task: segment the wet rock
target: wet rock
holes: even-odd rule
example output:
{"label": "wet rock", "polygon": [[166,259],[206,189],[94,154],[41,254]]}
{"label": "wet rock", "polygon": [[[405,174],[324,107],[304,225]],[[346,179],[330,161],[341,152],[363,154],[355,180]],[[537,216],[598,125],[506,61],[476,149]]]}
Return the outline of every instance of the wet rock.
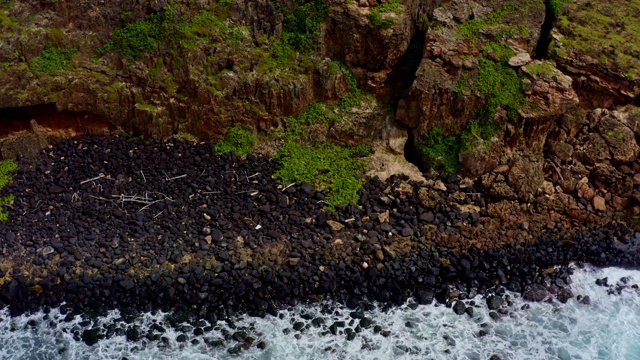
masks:
{"label": "wet rock", "polygon": [[501,307],[504,302],[504,299],[500,297],[495,295],[492,295],[487,298],[487,305],[490,310],[495,310]]}
{"label": "wet rock", "polygon": [[100,334],[100,328],[96,327],[97,328],[88,329],[83,331],[81,337],[83,342],[89,346],[92,346],[98,343],[103,337],[105,336]]}
{"label": "wet rock", "polygon": [[569,299],[574,297],[574,295],[571,289],[564,287],[566,288],[559,288],[559,289],[556,294],[556,298],[562,303],[566,303]]}
{"label": "wet rock", "polygon": [[431,304],[433,301],[435,295],[433,291],[429,290],[421,290],[417,292],[416,296],[416,300],[419,304],[426,305]]}
{"label": "wet rock", "polygon": [[528,301],[539,302],[545,300],[549,296],[549,292],[547,291],[545,287],[539,284],[530,284],[525,287],[523,294],[523,298]]}
{"label": "wet rock", "polygon": [[458,315],[462,315],[464,314],[466,309],[466,305],[461,301],[457,301],[453,307],[453,311]]}

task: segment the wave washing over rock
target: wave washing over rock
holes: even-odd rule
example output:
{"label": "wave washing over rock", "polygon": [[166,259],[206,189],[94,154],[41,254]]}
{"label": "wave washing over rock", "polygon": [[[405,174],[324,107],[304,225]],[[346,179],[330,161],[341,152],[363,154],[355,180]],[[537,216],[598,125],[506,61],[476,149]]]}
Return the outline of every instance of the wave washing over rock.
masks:
{"label": "wave washing over rock", "polygon": [[[300,305],[279,311],[278,315],[261,318],[239,316],[213,324],[202,322],[201,326],[171,325],[171,315],[166,313],[146,313],[131,319],[114,310],[107,316],[83,321],[84,315],[66,319],[59,309],[11,318],[5,310],[0,317],[0,359],[121,359],[344,359],[451,359],[547,359],[640,359],[640,293],[636,284],[640,283],[640,271],[611,268],[601,269],[586,267],[575,271],[571,290],[591,300],[587,303],[573,299],[564,304],[553,302],[527,303],[518,294],[507,293],[510,298],[503,307],[506,313],[495,320],[482,297],[475,298],[472,314],[457,315],[444,305],[420,305],[410,302],[402,306],[385,311],[375,308],[354,311],[335,304]],[[85,330],[96,326],[111,328],[111,336],[89,347],[80,338]],[[136,331],[142,339],[134,341],[127,340]],[[244,344],[250,342],[257,345],[243,352]],[[158,340],[152,340],[148,334],[157,334]],[[610,285],[602,286],[605,277]]]}

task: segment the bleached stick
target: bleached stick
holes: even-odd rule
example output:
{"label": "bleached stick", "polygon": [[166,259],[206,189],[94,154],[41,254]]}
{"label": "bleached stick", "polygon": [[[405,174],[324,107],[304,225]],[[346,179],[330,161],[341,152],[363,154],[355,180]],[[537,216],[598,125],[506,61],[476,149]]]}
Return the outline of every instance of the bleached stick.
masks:
{"label": "bleached stick", "polygon": [[296,182],[294,182],[290,184],[289,185],[282,189],[282,193],[283,192],[292,186],[296,184]]}
{"label": "bleached stick", "polygon": [[186,177],[188,176],[185,174],[182,175],[170,178],[167,178],[164,180],[169,181],[170,181]]}
{"label": "bleached stick", "polygon": [[99,176],[89,179],[85,180],[80,182],[80,185],[82,185],[88,182],[100,179],[106,176],[104,174],[100,174]]}

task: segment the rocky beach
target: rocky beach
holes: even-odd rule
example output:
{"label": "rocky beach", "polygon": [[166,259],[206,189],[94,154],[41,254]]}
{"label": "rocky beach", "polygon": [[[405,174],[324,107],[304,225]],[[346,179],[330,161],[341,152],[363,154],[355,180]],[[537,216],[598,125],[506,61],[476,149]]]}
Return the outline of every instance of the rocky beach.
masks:
{"label": "rocky beach", "polygon": [[[267,157],[225,155],[217,157],[211,144],[172,139],[159,141],[123,136],[110,137],[76,137],[45,149],[38,157],[22,162],[12,184],[2,190],[16,195],[9,221],[0,225],[4,240],[0,299],[14,316],[44,308],[59,307],[70,319],[82,314],[103,315],[115,308],[128,315],[157,310],[176,311],[176,322],[206,320],[214,324],[238,313],[261,317],[300,303],[336,301],[355,311],[368,309],[373,304],[401,306],[411,299],[417,304],[443,303],[459,314],[474,313],[469,303],[484,302],[496,317],[508,315],[506,289],[530,301],[566,302],[575,296],[571,288],[571,262],[638,269],[640,238],[622,223],[588,226],[567,218],[550,228],[548,219],[532,209],[527,223],[503,220],[490,212],[494,204],[478,185],[455,176],[436,177],[420,184],[398,175],[383,181],[368,178],[360,194],[360,203],[327,211],[323,195],[308,184],[282,184],[272,178],[277,163]],[[76,334],[90,346],[109,335],[109,329],[97,327]],[[134,341],[144,334],[126,334]],[[523,215],[511,212],[514,220]]]}

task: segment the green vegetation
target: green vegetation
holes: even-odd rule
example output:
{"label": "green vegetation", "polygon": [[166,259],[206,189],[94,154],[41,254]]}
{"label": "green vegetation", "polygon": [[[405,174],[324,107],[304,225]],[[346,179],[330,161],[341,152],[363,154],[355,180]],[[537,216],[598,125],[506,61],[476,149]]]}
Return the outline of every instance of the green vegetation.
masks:
{"label": "green vegetation", "polygon": [[227,8],[231,4],[227,1],[220,1],[210,10],[203,10],[191,20],[176,17],[174,5],[167,6],[160,12],[148,15],[143,19],[131,22],[132,12],[122,9],[120,14],[122,23],[121,27],[113,31],[111,41],[99,49],[98,53],[103,54],[110,51],[116,51],[133,61],[140,59],[143,54],[157,49],[160,45],[175,42],[193,49],[199,43],[214,40],[222,42],[235,43],[245,35],[238,31],[238,27],[225,25],[225,19],[229,16]]}
{"label": "green vegetation", "polygon": [[360,148],[350,148],[342,147],[332,144],[324,144],[316,146],[312,146],[298,142],[292,139],[287,139],[275,158],[280,161],[281,167],[273,176],[288,184],[295,181],[311,183],[317,188],[325,190],[327,195],[326,200],[329,210],[334,209],[336,205],[346,205],[350,203],[357,203],[359,198],[357,193],[365,182],[361,175],[365,169],[365,161],[355,156],[364,150]]}
{"label": "green vegetation", "polygon": [[543,62],[530,64],[525,66],[525,68],[535,76],[538,77],[545,75],[553,75],[554,71],[553,70],[553,66],[550,62],[546,61],[541,61]]}
{"label": "green vegetation", "polygon": [[340,109],[349,109],[360,106],[362,102],[366,98],[370,98],[370,96],[363,91],[358,87],[357,79],[353,73],[350,69],[344,62],[340,62],[332,61],[329,66],[333,69],[337,68],[341,71],[347,83],[349,93],[341,99],[338,105]]}
{"label": "green vegetation", "polygon": [[[418,147],[421,152],[431,160],[431,165],[449,174],[460,171],[459,154],[471,151],[475,146],[491,139],[501,128],[494,122],[495,113],[498,108],[502,108],[507,112],[509,119],[513,120],[517,119],[517,111],[527,102],[523,93],[524,87],[522,80],[517,74],[506,62],[514,53],[505,43],[491,42],[482,47],[482,52],[485,56],[498,60],[494,61],[484,58],[478,59],[479,67],[478,74],[473,77],[469,73],[461,75],[456,84],[456,91],[460,94],[477,93],[485,98],[485,104],[476,113],[474,117],[458,136],[446,135],[443,129],[436,127],[424,134]],[[544,71],[543,65],[539,71]]]}
{"label": "green vegetation", "polygon": [[[557,28],[563,36],[560,41],[562,46],[553,48],[552,54],[561,57],[568,56],[567,51],[572,51],[576,58],[588,56],[594,59],[604,59],[607,67],[616,72],[624,74],[633,79],[640,79],[640,71],[640,23],[638,16],[640,5],[640,0],[630,0],[614,3],[597,1],[573,0],[562,3],[564,11],[558,16]],[[606,59],[601,57],[605,53]]]}
{"label": "green vegetation", "polygon": [[494,59],[498,61],[506,61],[511,57],[515,56],[515,52],[506,44],[502,42],[493,41],[488,43],[482,48],[482,52],[484,57]]}
{"label": "green vegetation", "polygon": [[220,41],[238,42],[238,36],[233,25],[227,26],[224,21],[228,16],[225,11],[220,10],[220,3],[214,12],[208,11],[203,11],[187,22],[184,21],[176,25],[176,31],[179,31],[182,44],[190,48],[195,48],[195,45],[213,40]]}
{"label": "green vegetation", "polygon": [[249,131],[238,126],[231,128],[225,139],[216,143],[214,149],[217,155],[220,155],[233,152],[238,156],[246,156],[252,152],[256,139],[254,135]]}
{"label": "green vegetation", "polygon": [[308,143],[306,137],[309,128],[315,124],[324,124],[327,130],[342,119],[339,112],[362,106],[363,101],[372,100],[371,96],[358,88],[356,77],[344,62],[332,61],[329,65],[331,71],[341,71],[347,81],[349,92],[338,103],[332,104],[315,103],[310,105],[308,109],[298,117],[286,117],[285,122],[285,129],[278,134],[283,141],[283,145],[276,154],[276,158],[280,163],[279,170],[273,175],[285,183],[298,182],[306,182],[314,185],[318,189],[326,190],[326,202],[329,210],[333,210],[338,205],[346,205],[359,201],[358,192],[364,182],[363,174],[366,169],[366,163],[358,156],[371,152],[363,147],[343,147],[328,143],[313,145]]}
{"label": "green vegetation", "polygon": [[485,59],[479,59],[479,71],[475,81],[475,88],[479,93],[487,98],[487,103],[480,112],[480,118],[492,121],[495,110],[499,107],[505,109],[512,120],[516,118],[518,109],[525,103],[525,97],[523,93],[523,85],[522,80],[513,69],[504,62],[495,62]]}
{"label": "green vegetation", "polygon": [[321,25],[328,14],[328,6],[324,0],[312,0],[306,2],[299,6],[292,12],[285,16],[283,24],[283,30],[280,39],[272,43],[268,52],[260,52],[256,55],[262,58],[259,67],[261,72],[267,72],[277,70],[283,70],[287,69],[296,72],[300,62],[304,66],[317,47],[317,39],[320,34]]}
{"label": "green vegetation", "polygon": [[[18,168],[17,164],[11,160],[8,160],[0,162],[0,191],[8,184],[14,180],[12,175]],[[11,205],[15,199],[15,195],[11,194],[10,195],[2,196],[0,198],[0,221],[4,221],[8,220],[9,212],[2,205]]]}
{"label": "green vegetation", "polygon": [[54,46],[62,46],[65,38],[65,35],[63,30],[59,28],[50,28],[48,32],[49,38],[51,42]]}
{"label": "green vegetation", "polygon": [[372,26],[387,29],[393,26],[394,22],[394,17],[388,17],[382,15],[385,13],[393,12],[396,13],[402,13],[402,0],[390,0],[386,3],[383,3],[373,8],[368,16],[369,21]]}
{"label": "green vegetation", "polygon": [[421,153],[429,158],[432,166],[441,170],[445,173],[450,174],[456,173],[460,171],[460,164],[458,158],[458,154],[460,153],[461,145],[460,139],[455,136],[447,136],[442,128],[436,126],[423,135],[422,143],[417,144],[417,148]]}
{"label": "green vegetation", "polygon": [[14,17],[8,16],[4,10],[0,10],[0,30],[4,29],[15,30],[18,26],[18,22],[16,18]]}
{"label": "green vegetation", "polygon": [[564,8],[564,3],[565,3],[569,0],[548,0],[548,5],[553,16],[556,19],[561,15]]}
{"label": "green vegetation", "polygon": [[490,13],[484,19],[472,19],[461,24],[458,30],[458,36],[474,40],[476,39],[479,32],[485,28],[490,26],[502,24],[505,16],[518,12],[517,6],[512,2],[507,2],[499,9]]}
{"label": "green vegetation", "polygon": [[77,53],[77,49],[73,48],[69,49],[54,46],[49,42],[40,56],[33,58],[30,63],[30,69],[34,72],[49,74],[52,74],[59,70],[65,70],[69,68],[71,64],[71,57]]}
{"label": "green vegetation", "polygon": [[167,6],[162,12],[149,15],[143,20],[139,20],[132,23],[125,23],[131,15],[129,12],[121,11],[121,17],[124,24],[121,28],[115,29],[112,34],[112,41],[103,46],[98,53],[105,53],[111,51],[116,51],[125,56],[131,61],[137,60],[146,52],[154,51],[162,41],[176,37],[177,29],[173,22],[174,18],[174,12],[172,6]]}
{"label": "green vegetation", "polygon": [[294,12],[285,17],[283,24],[283,31],[280,42],[298,52],[305,54],[309,54],[316,50],[317,44],[317,39],[320,34],[320,29],[321,25],[328,13],[328,8],[325,0],[312,0],[302,5],[298,6]]}

